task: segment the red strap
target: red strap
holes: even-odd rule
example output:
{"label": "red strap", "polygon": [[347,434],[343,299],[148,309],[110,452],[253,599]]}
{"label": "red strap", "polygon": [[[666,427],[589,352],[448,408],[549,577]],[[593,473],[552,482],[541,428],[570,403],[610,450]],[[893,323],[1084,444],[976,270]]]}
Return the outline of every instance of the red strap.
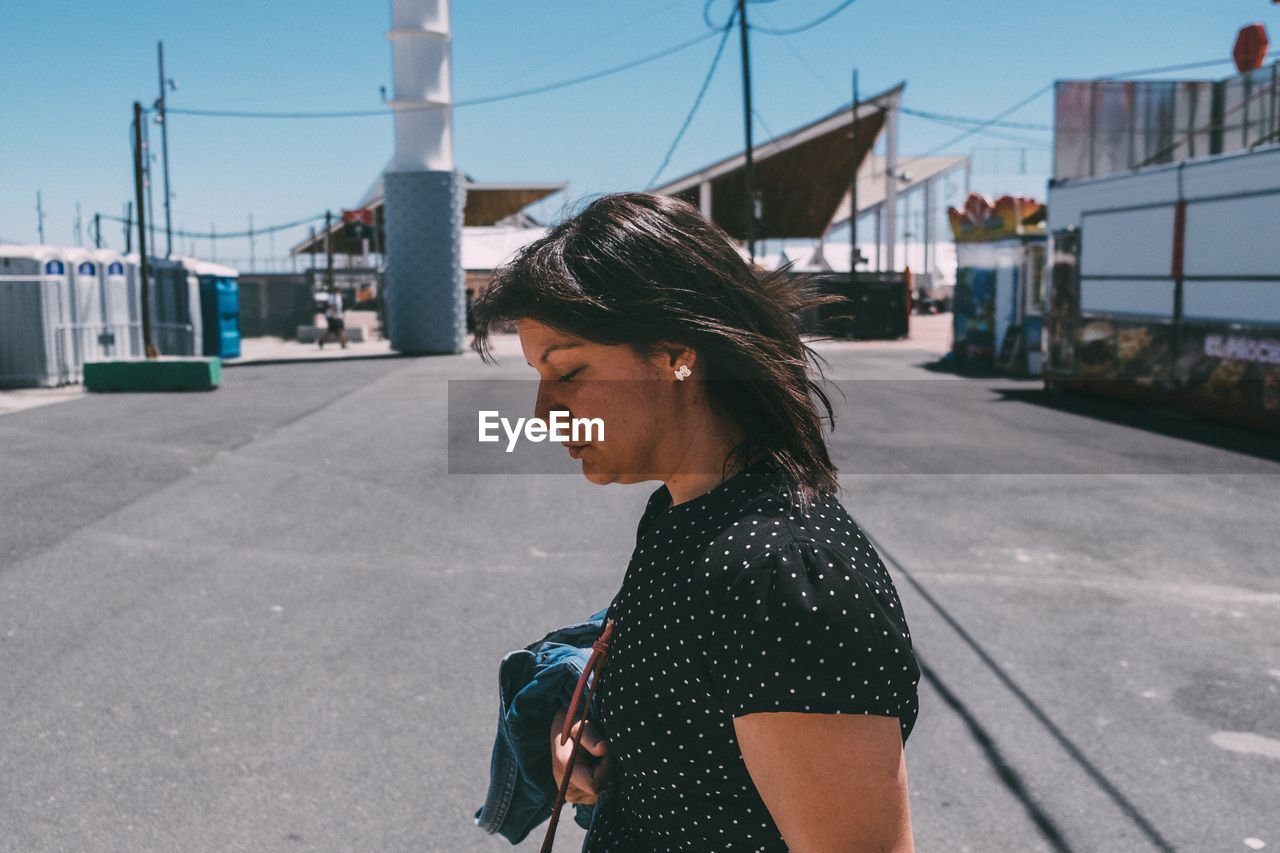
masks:
{"label": "red strap", "polygon": [[[560,737],[561,745],[567,740],[574,725],[584,721],[589,711],[590,695],[594,695],[608,650],[608,644],[612,634],[613,624],[610,618],[605,623],[602,633],[592,646],[593,650],[577,682],[569,708],[566,714]],[[581,737],[586,725],[579,725],[573,739],[573,746],[564,771],[540,853],[550,853],[556,828],[580,747]],[[587,697],[583,698],[589,676],[591,688]]]}

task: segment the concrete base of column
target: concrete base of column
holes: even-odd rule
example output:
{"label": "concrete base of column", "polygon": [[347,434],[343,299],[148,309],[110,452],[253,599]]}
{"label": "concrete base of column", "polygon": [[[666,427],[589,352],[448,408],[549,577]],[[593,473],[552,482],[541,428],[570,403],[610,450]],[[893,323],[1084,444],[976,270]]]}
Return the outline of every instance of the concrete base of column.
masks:
{"label": "concrete base of column", "polygon": [[466,335],[466,309],[465,276],[461,262],[461,240],[465,201],[465,182],[460,172],[452,171],[385,172],[386,290],[384,297],[387,331],[391,348],[405,354],[461,353]]}

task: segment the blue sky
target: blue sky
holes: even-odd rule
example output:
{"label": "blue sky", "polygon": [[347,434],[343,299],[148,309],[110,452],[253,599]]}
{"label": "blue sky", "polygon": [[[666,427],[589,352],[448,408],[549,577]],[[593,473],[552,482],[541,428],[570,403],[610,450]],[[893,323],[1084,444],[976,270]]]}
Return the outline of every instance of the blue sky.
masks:
{"label": "blue sky", "polygon": [[[0,239],[35,242],[37,189],[44,195],[46,242],[70,245],[77,201],[87,222],[95,210],[118,215],[133,193],[128,136],[132,100],[148,104],[156,97],[155,41],[165,41],[167,73],[179,82],[170,107],[276,111],[361,110],[380,106],[379,86],[390,86],[389,3],[366,0],[230,0],[79,2],[6,3],[0,110],[6,130],[0,137]],[[1238,28],[1255,20],[1280,34],[1280,7],[1267,0],[1165,0],[1157,5],[1074,0],[1050,4],[1025,0],[859,0],[831,20],[807,32],[785,37],[754,33],[751,42],[757,139],[806,123],[848,101],[850,70],[858,65],[863,94],[906,80],[904,105],[921,110],[988,118],[1050,81],[1220,58],[1227,61]],[[526,98],[458,109],[454,115],[457,166],[481,181],[568,181],[570,200],[592,193],[643,188],[661,161],[695,96],[717,45],[712,38],[664,59],[596,81]],[[302,121],[220,119],[174,115],[169,130],[174,224],[196,232],[245,230],[251,212],[258,228],[354,204],[392,153],[392,118],[388,117]],[[661,50],[704,32],[701,0],[598,2],[575,0],[457,0],[452,4],[454,97],[462,101],[576,76]],[[703,104],[663,177],[672,177],[742,149],[741,62],[735,37],[728,46]],[[1044,195],[1049,133],[1019,130],[1002,132],[1043,142],[1037,145],[973,135],[952,150],[975,155],[974,188],[992,194],[1009,191]],[[750,7],[751,22],[781,28],[805,22],[836,6],[838,0],[775,0]],[[900,149],[904,155],[922,152],[956,135],[957,129],[903,116]],[[1051,122],[1051,98],[1045,95],[1009,118],[1029,122]],[[248,241],[219,241],[218,259],[248,258]],[[1186,74],[1216,79],[1233,72],[1226,64]],[[733,0],[714,0],[711,17],[726,20]],[[552,218],[565,199],[562,195],[532,212]],[[103,226],[109,245],[122,246],[120,225]],[[275,236],[277,256],[300,235],[295,232]],[[271,242],[258,239],[258,257],[269,254]],[[208,241],[196,241],[196,252],[208,257]]]}

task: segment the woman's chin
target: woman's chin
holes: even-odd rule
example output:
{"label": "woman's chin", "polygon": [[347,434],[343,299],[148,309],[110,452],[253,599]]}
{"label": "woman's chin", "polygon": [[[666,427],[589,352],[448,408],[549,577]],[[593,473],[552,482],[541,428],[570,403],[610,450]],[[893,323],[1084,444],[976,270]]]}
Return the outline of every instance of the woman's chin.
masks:
{"label": "woman's chin", "polygon": [[618,481],[617,473],[595,463],[585,456],[579,458],[581,465],[581,470],[584,478],[593,483],[599,485],[605,485]]}

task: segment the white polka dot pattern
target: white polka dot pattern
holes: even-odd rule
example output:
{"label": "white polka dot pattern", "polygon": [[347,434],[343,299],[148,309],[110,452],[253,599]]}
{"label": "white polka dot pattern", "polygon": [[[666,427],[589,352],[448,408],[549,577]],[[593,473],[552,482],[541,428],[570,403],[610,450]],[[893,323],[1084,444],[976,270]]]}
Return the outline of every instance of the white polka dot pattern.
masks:
{"label": "white polka dot pattern", "polygon": [[609,657],[593,705],[593,716],[609,741],[617,765],[611,790],[582,849],[596,853],[630,853],[634,851],[787,851],[786,845],[750,778],[734,735],[733,718],[758,711],[869,714],[897,717],[905,743],[916,719],[919,672],[902,608],[889,574],[870,543],[834,496],[825,496],[805,510],[788,498],[779,478],[766,463],[756,463],[700,497],[674,506],[665,484],[653,493],[638,526],[636,546],[621,586],[608,611],[615,624]]}

